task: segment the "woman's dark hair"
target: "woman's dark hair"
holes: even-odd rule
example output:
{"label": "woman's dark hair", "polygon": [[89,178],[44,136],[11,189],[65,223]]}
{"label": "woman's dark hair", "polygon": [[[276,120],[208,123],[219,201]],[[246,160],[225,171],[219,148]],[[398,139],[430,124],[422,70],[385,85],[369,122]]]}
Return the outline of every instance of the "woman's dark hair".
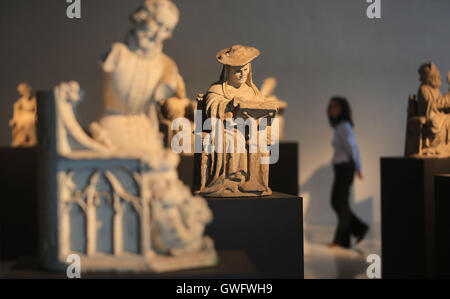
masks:
{"label": "woman's dark hair", "polygon": [[[345,97],[337,96],[335,96],[331,98],[331,99],[328,106],[327,113],[330,124],[332,127],[336,127],[339,123],[343,121],[348,121],[354,127],[354,123],[352,119],[352,114],[350,105],[348,101]],[[338,103],[341,108],[341,112],[339,116],[340,117],[334,118],[332,117],[330,113],[332,103],[334,103],[334,102]]]}

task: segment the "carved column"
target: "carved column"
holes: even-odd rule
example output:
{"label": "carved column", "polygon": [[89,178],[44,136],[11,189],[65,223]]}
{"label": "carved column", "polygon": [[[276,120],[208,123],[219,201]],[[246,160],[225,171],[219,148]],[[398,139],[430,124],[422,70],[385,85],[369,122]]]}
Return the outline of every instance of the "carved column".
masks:
{"label": "carved column", "polygon": [[120,198],[113,190],[114,219],[113,217],[113,251],[115,256],[121,256],[123,253],[123,204],[120,203]]}
{"label": "carved column", "polygon": [[141,254],[147,256],[150,254],[151,246],[151,239],[150,216],[150,198],[151,196],[150,187],[148,183],[148,174],[143,174],[141,178],[140,190],[141,208],[140,218],[141,230]]}

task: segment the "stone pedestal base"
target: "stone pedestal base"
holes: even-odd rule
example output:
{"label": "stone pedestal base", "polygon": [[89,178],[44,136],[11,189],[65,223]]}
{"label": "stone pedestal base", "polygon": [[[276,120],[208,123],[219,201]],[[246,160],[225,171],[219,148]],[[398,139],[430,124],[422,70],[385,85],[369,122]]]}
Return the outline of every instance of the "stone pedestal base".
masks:
{"label": "stone pedestal base", "polygon": [[450,250],[450,171],[449,174],[435,177],[435,187],[436,209],[436,258],[435,262],[436,266],[436,277],[450,279],[450,256],[449,258]]}
{"label": "stone pedestal base", "polygon": [[434,177],[439,174],[450,173],[450,159],[443,159],[429,158],[425,159],[403,158],[381,158],[382,244],[382,264],[383,278],[417,278],[434,277],[436,273],[436,250],[439,250],[437,240],[442,236],[448,239],[450,229],[440,224],[438,215],[444,215],[447,219],[450,212],[450,207],[444,203],[449,200],[435,197],[435,186]]}
{"label": "stone pedestal base", "polygon": [[0,260],[13,260],[25,255],[38,253],[38,213],[37,190],[37,172],[36,159],[37,155],[36,148],[20,148],[2,147],[0,150],[0,181],[2,193],[0,201],[1,202],[0,215]]}
{"label": "stone pedestal base", "polygon": [[302,198],[274,192],[271,196],[259,198],[217,199],[208,199],[208,203],[214,214],[214,222],[207,227],[206,234],[212,237],[215,241],[215,245],[218,250],[243,250],[252,262],[261,276],[273,278],[303,278],[303,235]]}

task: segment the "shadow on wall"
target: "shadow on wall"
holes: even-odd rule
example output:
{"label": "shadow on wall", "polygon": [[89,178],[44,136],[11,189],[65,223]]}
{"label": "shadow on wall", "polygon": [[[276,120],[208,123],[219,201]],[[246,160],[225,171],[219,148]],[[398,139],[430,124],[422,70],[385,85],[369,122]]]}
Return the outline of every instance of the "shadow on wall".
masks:
{"label": "shadow on wall", "polygon": [[[306,199],[304,205],[304,223],[307,225],[336,225],[336,216],[331,207],[331,192],[334,176],[332,166],[331,164],[325,164],[317,169],[301,186],[301,195]],[[352,209],[358,217],[371,226],[373,225],[374,214],[374,198],[371,196],[357,203],[355,201],[354,186],[351,187],[350,204]],[[355,178],[355,182],[359,179]]]}

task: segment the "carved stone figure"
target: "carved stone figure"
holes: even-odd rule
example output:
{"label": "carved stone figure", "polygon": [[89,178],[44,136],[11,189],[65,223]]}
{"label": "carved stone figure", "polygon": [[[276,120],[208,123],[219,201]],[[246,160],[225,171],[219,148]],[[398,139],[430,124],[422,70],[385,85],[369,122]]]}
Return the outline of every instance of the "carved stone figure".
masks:
{"label": "carved stone figure", "polygon": [[268,185],[269,169],[267,145],[271,145],[271,121],[275,116],[278,110],[277,103],[268,99],[263,96],[253,82],[251,62],[261,54],[256,48],[239,45],[235,45],[231,48],[220,51],[216,57],[217,61],[223,65],[220,80],[212,85],[205,96],[199,98],[199,107],[203,112],[204,119],[211,119],[211,130],[205,129],[203,133],[203,143],[209,145],[202,153],[201,166],[201,183],[199,194],[208,197],[230,197],[270,195],[272,192]]}
{"label": "carved stone figure", "polygon": [[270,101],[273,101],[277,103],[279,108],[276,118],[278,119],[279,127],[279,139],[281,142],[284,138],[284,130],[285,124],[284,113],[288,106],[287,102],[281,100],[273,93],[275,89],[277,86],[277,81],[274,77],[270,77],[265,79],[261,87],[261,94],[265,97]]}
{"label": "carved stone figure", "polygon": [[178,156],[164,147],[159,133],[155,105],[157,99],[172,96],[176,91],[179,77],[175,64],[162,53],[162,41],[169,36],[178,18],[178,11],[173,3],[167,0],[148,0],[131,16],[135,25],[126,44],[115,44],[105,58],[103,65],[105,73],[105,110],[100,120],[90,126],[95,138],[91,138],[77,121],[76,108],[83,95],[78,84],[74,82],[62,83],[50,94],[38,93],[40,133],[39,151],[43,165],[40,177],[45,178],[42,183],[42,258],[47,268],[66,270],[69,254],[76,253],[81,257],[82,271],[113,271],[160,272],[216,265],[218,259],[212,240],[204,235],[205,226],[212,221],[212,214],[205,199],[191,194],[190,190],[179,180],[177,170]]}
{"label": "carved stone figure", "polygon": [[13,117],[8,124],[12,127],[12,147],[30,147],[35,146],[37,142],[36,131],[36,99],[31,87],[26,83],[19,84],[17,89],[20,96],[21,96],[14,105],[14,112]]}
{"label": "carved stone figure", "polygon": [[[450,91],[442,95],[440,89],[442,83],[440,72],[434,63],[430,62],[422,65],[419,70],[421,85],[417,94],[417,98],[413,95],[410,96],[408,113],[407,136],[405,150],[406,156],[419,156],[446,157],[450,156]],[[450,73],[447,81],[450,83]]]}
{"label": "carved stone figure", "polygon": [[164,101],[170,99],[179,99],[182,103],[186,95],[184,83],[173,60],[163,53],[163,42],[172,35],[174,29],[178,22],[179,14],[177,7],[169,0],[147,0],[129,17],[134,27],[129,31],[125,43],[115,43],[103,58],[102,65],[104,73],[104,97],[105,105],[103,114],[100,120],[91,126],[94,138],[119,150],[125,147],[131,147],[137,151],[146,150],[149,154],[148,163],[157,163],[172,160],[172,165],[177,163],[177,158],[159,157],[162,153],[160,145],[158,118],[156,110],[159,101]]}

